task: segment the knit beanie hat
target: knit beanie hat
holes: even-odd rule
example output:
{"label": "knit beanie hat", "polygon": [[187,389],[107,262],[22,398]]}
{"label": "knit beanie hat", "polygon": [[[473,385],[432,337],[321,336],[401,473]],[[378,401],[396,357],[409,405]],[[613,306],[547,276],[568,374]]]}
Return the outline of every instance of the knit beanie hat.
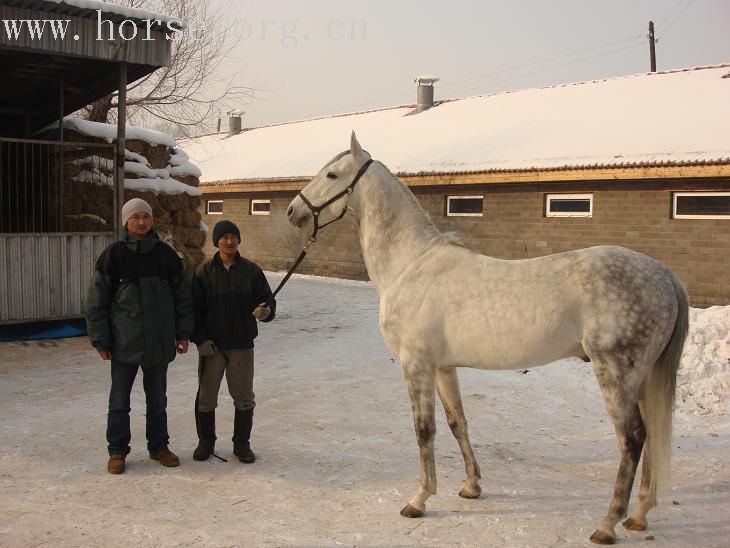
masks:
{"label": "knit beanie hat", "polygon": [[235,234],[240,242],[240,232],[237,226],[232,222],[228,220],[221,220],[214,226],[212,239],[214,247],[218,247],[217,242],[223,235],[228,234]]}
{"label": "knit beanie hat", "polygon": [[140,213],[147,213],[152,217],[153,215],[152,208],[145,200],[138,198],[133,198],[126,202],[122,208],[121,217],[122,215],[122,224],[125,228],[128,221],[133,215]]}

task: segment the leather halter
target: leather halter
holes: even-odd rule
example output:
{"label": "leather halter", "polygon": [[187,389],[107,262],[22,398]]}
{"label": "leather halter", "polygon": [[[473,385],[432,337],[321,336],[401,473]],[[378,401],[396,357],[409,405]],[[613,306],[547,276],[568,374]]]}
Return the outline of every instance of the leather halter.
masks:
{"label": "leather halter", "polygon": [[[373,161],[372,159],[368,159],[360,168],[356,174],[352,182],[344,189],[319,206],[314,206],[304,195],[301,190],[298,195],[312,212],[314,228],[312,233],[309,238],[310,243],[316,241],[316,237],[319,230],[330,224],[343,218],[347,211],[349,200],[355,186],[364,174]],[[321,211],[339,199],[346,195],[346,201],[340,214],[335,218],[320,226],[318,220]]]}
{"label": "leather halter", "polygon": [[[349,200],[355,186],[373,162],[373,159],[369,159],[360,167],[353,180],[345,189],[326,201],[325,203],[319,206],[314,206],[304,195],[301,190],[298,195],[312,212],[313,218],[314,228],[312,233],[309,237],[309,241],[291,267],[269,299],[267,300],[267,304],[271,303],[305,257],[307,253],[309,246],[316,241],[316,237],[319,230],[332,223],[343,218],[347,211]],[[335,218],[320,226],[318,222],[319,215],[322,210],[339,199],[344,196],[347,196],[342,212]]]}

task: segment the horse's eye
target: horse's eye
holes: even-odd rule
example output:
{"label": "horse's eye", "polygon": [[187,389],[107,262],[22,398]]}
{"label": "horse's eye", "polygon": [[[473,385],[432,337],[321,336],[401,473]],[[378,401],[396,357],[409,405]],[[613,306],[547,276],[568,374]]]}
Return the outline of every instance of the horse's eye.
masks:
{"label": "horse's eye", "polygon": [[332,172],[328,172],[326,176],[330,179],[337,179],[337,175],[336,174]]}

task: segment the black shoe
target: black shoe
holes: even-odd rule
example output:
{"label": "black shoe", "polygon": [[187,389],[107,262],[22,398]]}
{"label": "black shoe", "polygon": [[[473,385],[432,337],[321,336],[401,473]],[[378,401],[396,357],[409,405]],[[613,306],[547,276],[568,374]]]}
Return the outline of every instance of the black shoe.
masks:
{"label": "black shoe", "polygon": [[196,424],[199,441],[197,448],[194,450],[193,457],[196,461],[206,461],[214,451],[216,438],[215,429],[215,411],[205,412],[198,412],[196,407],[195,419],[196,417]]}
{"label": "black shoe", "polygon": [[250,443],[242,443],[240,444],[234,444],[234,454],[238,457],[240,462],[245,463],[251,463],[255,462],[256,457],[250,447]]}
{"label": "black shoe", "polygon": [[193,459],[197,461],[204,461],[208,459],[212,455],[214,451],[214,447],[205,442],[201,440],[198,445],[194,451],[193,455]]}
{"label": "black shoe", "polygon": [[242,463],[253,463],[256,457],[250,447],[250,436],[252,428],[253,408],[243,411],[236,409],[234,419],[234,433],[233,437],[234,449],[234,453]]}

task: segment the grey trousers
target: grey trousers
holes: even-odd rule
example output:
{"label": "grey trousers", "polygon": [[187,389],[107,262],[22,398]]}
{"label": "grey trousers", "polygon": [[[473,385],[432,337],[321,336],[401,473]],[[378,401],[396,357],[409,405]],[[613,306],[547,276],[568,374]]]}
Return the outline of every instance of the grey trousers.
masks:
{"label": "grey trousers", "polygon": [[255,407],[255,395],[253,391],[254,363],[254,348],[249,349],[218,351],[214,355],[200,360],[199,367],[198,411],[202,413],[216,410],[220,385],[225,372],[228,389],[237,410],[246,411]]}

